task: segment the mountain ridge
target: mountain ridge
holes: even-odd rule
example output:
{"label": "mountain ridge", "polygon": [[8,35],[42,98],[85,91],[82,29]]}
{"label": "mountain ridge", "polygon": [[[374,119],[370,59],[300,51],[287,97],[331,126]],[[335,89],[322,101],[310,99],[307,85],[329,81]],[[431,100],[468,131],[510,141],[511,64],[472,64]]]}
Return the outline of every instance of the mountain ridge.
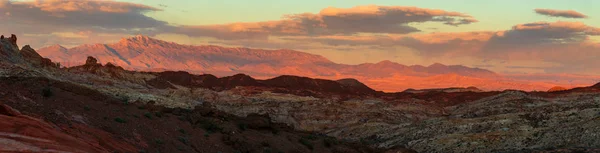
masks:
{"label": "mountain ridge", "polygon": [[[408,67],[414,69],[418,69],[422,67],[429,68],[448,68],[452,67],[458,69],[481,70],[482,73],[495,74],[494,72],[488,70],[476,68],[472,68],[460,65],[446,65],[439,63],[435,63],[429,66],[413,65],[409,66],[387,60],[385,60],[375,63],[365,63],[353,65],[335,63],[322,56],[288,49],[283,49],[269,50],[252,48],[238,47],[225,47],[213,45],[185,45],[158,39],[142,35],[136,35],[135,37],[123,38],[119,41],[111,44],[94,44],[92,45],[86,44],[70,48],[67,48],[60,45],[53,45],[48,47],[44,47],[37,49],[45,55],[49,55],[51,59],[53,55],[49,52],[53,49],[60,48],[64,48],[68,50],[73,50],[80,51],[82,48],[101,49],[97,47],[103,45],[109,48],[111,48],[121,53],[126,49],[145,49],[153,47],[162,48],[172,48],[174,49],[191,48],[199,50],[230,50],[253,51],[271,51],[280,52],[288,54],[292,53],[306,56],[307,57],[316,59],[312,61],[319,61],[325,64],[334,64],[342,66],[349,66],[372,65],[385,66]],[[125,58],[133,58],[136,56],[126,54]],[[102,57],[96,57],[101,61],[103,61]],[[148,46],[145,48],[139,48],[142,46]],[[91,53],[86,55],[91,56]],[[425,71],[431,71],[430,69]],[[54,47],[59,46],[61,47]]]}
{"label": "mountain ridge", "polygon": [[[212,74],[216,76],[230,76],[241,73],[260,79],[276,77],[282,75],[290,75],[337,80],[345,78],[354,78],[375,89],[396,92],[416,87],[397,83],[398,78],[410,78],[405,82],[420,82],[417,88],[440,88],[434,82],[451,82],[448,86],[462,87],[477,86],[484,90],[501,90],[511,88],[534,90],[545,90],[559,84],[548,84],[522,81],[518,83],[506,79],[501,75],[489,70],[478,68],[473,68],[461,65],[445,65],[437,62],[427,66],[419,65],[405,65],[387,60],[374,63],[365,63],[353,65],[336,63],[322,56],[288,49],[271,50],[239,47],[225,47],[213,45],[185,45],[141,35],[123,38],[117,42],[106,44],[86,44],[70,48],[66,48],[59,45],[55,45],[38,49],[39,54],[68,67],[85,64],[82,60],[89,56],[97,58],[100,63],[110,63],[121,66],[125,69],[139,71],[185,71],[195,74]],[[482,81],[491,82],[495,85],[487,85],[483,88],[478,85],[486,85]],[[381,81],[392,81],[396,82],[392,87],[390,83],[381,83]],[[438,77],[448,75],[452,78],[463,78],[451,80],[445,77]],[[432,80],[441,78],[442,80],[428,82]],[[424,83],[422,78],[428,78]]]}

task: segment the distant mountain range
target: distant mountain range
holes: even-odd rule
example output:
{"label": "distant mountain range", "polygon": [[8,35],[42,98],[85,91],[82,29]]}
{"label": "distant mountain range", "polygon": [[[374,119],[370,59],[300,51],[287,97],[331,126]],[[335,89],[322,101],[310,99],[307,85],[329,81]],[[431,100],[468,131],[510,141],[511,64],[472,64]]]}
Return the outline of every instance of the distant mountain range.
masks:
{"label": "distant mountain range", "polygon": [[474,86],[486,90],[499,90],[511,88],[530,90],[546,90],[556,85],[526,82],[504,81],[503,77],[489,70],[458,65],[445,65],[438,63],[427,66],[415,65],[409,66],[385,60],[377,63],[368,63],[353,65],[335,63],[321,56],[287,49],[271,50],[243,48],[230,48],[211,45],[199,46],[184,45],[156,39],[146,36],[139,35],[128,38],[124,38],[114,44],[103,44],[83,45],[71,48],[56,45],[38,49],[39,54],[65,66],[74,66],[83,64],[87,56],[92,56],[96,58],[102,63],[111,63],[132,70],[152,71],[175,70],[181,70],[199,74],[213,74],[219,76],[228,76],[243,73],[258,78],[269,78],[282,75],[292,75],[331,79],[355,78],[375,89],[387,91],[400,91],[410,88],[416,89],[421,88],[462,87]]}

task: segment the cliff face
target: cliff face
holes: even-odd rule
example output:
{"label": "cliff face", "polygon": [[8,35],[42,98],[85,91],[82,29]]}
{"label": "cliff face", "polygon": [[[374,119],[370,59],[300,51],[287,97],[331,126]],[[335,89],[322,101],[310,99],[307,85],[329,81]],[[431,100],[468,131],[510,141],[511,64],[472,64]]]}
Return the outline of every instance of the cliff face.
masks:
{"label": "cliff face", "polygon": [[47,58],[45,58],[40,55],[33,49],[28,45],[26,45],[21,49],[18,48],[16,35],[12,34],[11,37],[6,38],[2,35],[0,38],[0,55],[4,62],[9,62],[13,64],[24,64],[37,67],[57,67],[57,65]]}

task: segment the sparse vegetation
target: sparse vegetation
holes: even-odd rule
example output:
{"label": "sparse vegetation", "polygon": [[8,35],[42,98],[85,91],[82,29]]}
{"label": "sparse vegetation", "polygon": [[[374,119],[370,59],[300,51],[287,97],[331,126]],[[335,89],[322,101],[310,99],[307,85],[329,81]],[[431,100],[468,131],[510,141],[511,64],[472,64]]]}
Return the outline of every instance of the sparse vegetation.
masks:
{"label": "sparse vegetation", "polygon": [[186,149],[181,146],[177,146],[177,149],[180,151],[184,151]]}
{"label": "sparse vegetation", "polygon": [[42,90],[42,94],[43,96],[49,98],[47,97],[52,97],[54,94],[51,87],[44,87]]}
{"label": "sparse vegetation", "polygon": [[117,95],[118,99],[124,103],[122,104],[128,105],[129,103],[130,98],[128,96],[124,95]]}
{"label": "sparse vegetation", "polygon": [[244,123],[238,123],[238,128],[243,131],[244,131],[248,129],[248,125]]}
{"label": "sparse vegetation", "polygon": [[125,119],[118,117],[114,119],[116,122],[121,123],[127,123],[127,121]]}
{"label": "sparse vegetation", "polygon": [[156,112],[153,114],[157,117],[161,118],[163,115],[161,112]]}
{"label": "sparse vegetation", "polygon": [[260,143],[262,144],[261,145],[265,147],[269,147],[270,145],[268,142],[264,141]]}
{"label": "sparse vegetation", "polygon": [[155,139],[154,142],[159,145],[165,144],[163,143],[165,142],[161,139]]}
{"label": "sparse vegetation", "polygon": [[186,131],[183,129],[179,129],[178,131],[182,134],[186,134]]}
{"label": "sparse vegetation", "polygon": [[304,136],[303,138],[310,140],[315,140],[318,138],[316,136],[311,134],[311,135]]}
{"label": "sparse vegetation", "polygon": [[274,128],[273,127],[271,132],[275,135],[279,135],[280,131],[278,130],[280,129]]}
{"label": "sparse vegetation", "polygon": [[189,139],[186,137],[180,136],[179,135],[178,140],[184,144],[188,145],[189,143]]}
{"label": "sparse vegetation", "polygon": [[207,132],[212,133],[217,132],[222,130],[223,128],[218,125],[212,121],[210,120],[205,119],[200,122],[200,123],[203,129],[205,129]]}
{"label": "sparse vegetation", "polygon": [[152,119],[152,114],[148,112],[147,111],[144,115],[146,118],[151,119]]}
{"label": "sparse vegetation", "polygon": [[339,144],[340,143],[337,139],[333,138],[327,138],[323,140],[324,144],[324,146],[329,147],[331,147]]}
{"label": "sparse vegetation", "polygon": [[84,106],[84,110],[86,111],[90,111],[92,109],[88,106]]}
{"label": "sparse vegetation", "polygon": [[265,147],[267,148],[264,148],[263,153],[273,153],[273,149],[269,147]]}
{"label": "sparse vegetation", "polygon": [[299,142],[311,150],[315,149],[314,148],[313,144],[308,140],[304,138],[301,138],[299,141]]}

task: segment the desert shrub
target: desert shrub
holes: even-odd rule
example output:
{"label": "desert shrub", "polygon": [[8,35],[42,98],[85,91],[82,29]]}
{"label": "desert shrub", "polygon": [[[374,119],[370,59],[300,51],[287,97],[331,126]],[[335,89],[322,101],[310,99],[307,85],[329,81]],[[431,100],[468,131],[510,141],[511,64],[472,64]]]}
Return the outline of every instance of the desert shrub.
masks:
{"label": "desert shrub", "polygon": [[337,139],[333,138],[326,138],[328,139],[324,139],[324,146],[329,147],[331,147],[339,144],[339,141]]}
{"label": "desert shrub", "polygon": [[178,129],[178,131],[182,134],[186,134],[186,131],[183,129]]}
{"label": "desert shrub", "polygon": [[125,119],[118,117],[114,119],[116,122],[121,123],[126,123],[127,121]]}
{"label": "desert shrub", "polygon": [[163,115],[161,112],[156,112],[153,114],[157,117],[161,118]]}
{"label": "desert shrub", "polygon": [[189,143],[189,139],[185,137],[181,136],[179,136],[178,139],[179,141],[187,145]]}
{"label": "desert shrub", "polygon": [[277,128],[272,128],[272,131],[271,132],[275,135],[279,135],[280,134],[280,130]]}
{"label": "desert shrub", "polygon": [[128,96],[124,95],[117,95],[117,97],[121,102],[122,100],[123,104],[128,105],[129,103],[130,98]]}
{"label": "desert shrub", "polygon": [[159,145],[165,144],[163,143],[165,142],[161,139],[155,139],[154,142]]}
{"label": "desert shrub", "polygon": [[248,125],[244,123],[238,123],[238,128],[243,131],[244,131],[248,129]]}
{"label": "desert shrub", "polygon": [[84,106],[84,110],[87,111],[91,110],[92,109],[88,106]]}
{"label": "desert shrub", "polygon": [[273,153],[273,149],[269,147],[267,147],[263,149],[263,153]]}
{"label": "desert shrub", "polygon": [[42,96],[47,97],[51,97],[53,96],[53,92],[51,87],[44,87],[42,90]]}
{"label": "desert shrub", "polygon": [[205,119],[200,122],[202,128],[206,130],[207,132],[212,133],[219,131],[221,131],[223,128],[218,125],[212,121],[210,120]]}
{"label": "desert shrub", "polygon": [[185,148],[181,146],[177,146],[177,149],[180,151],[184,151],[185,149]]}
{"label": "desert shrub", "polygon": [[148,112],[147,111],[144,115],[146,118],[151,119],[152,118],[152,114]]}
{"label": "desert shrub", "polygon": [[313,144],[308,140],[304,138],[301,138],[299,141],[299,142],[311,150],[315,149],[314,148]]}
{"label": "desert shrub", "polygon": [[311,134],[303,137],[304,138],[310,140],[316,140],[317,138],[315,135]]}
{"label": "desert shrub", "polygon": [[262,144],[261,145],[265,147],[269,147],[270,145],[268,142],[264,141],[260,143]]}

